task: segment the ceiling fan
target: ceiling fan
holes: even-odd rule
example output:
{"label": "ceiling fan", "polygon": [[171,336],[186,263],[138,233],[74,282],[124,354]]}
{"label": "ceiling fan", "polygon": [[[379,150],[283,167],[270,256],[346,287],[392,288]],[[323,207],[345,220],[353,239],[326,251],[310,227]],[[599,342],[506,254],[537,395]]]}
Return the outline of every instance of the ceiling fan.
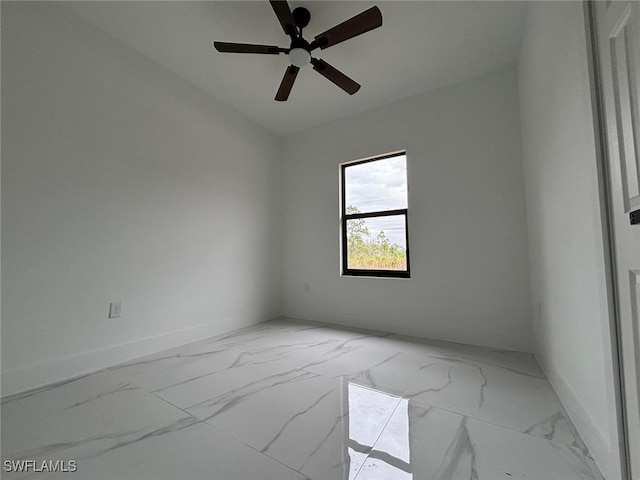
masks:
{"label": "ceiling fan", "polygon": [[291,38],[290,48],[282,48],[277,46],[231,43],[214,41],[213,45],[218,52],[229,53],[245,53],[278,55],[282,53],[288,54],[291,64],[287,69],[275,97],[275,101],[287,101],[300,68],[310,63],[315,70],[348,93],[352,95],[360,89],[360,85],[356,82],[323,60],[311,57],[311,52],[318,48],[322,50],[381,26],[382,18],[379,8],[375,6],[316,36],[311,43],[303,38],[303,30],[308,24],[310,20],[310,13],[305,7],[297,7],[291,12],[286,0],[270,0],[271,5],[286,34]]}

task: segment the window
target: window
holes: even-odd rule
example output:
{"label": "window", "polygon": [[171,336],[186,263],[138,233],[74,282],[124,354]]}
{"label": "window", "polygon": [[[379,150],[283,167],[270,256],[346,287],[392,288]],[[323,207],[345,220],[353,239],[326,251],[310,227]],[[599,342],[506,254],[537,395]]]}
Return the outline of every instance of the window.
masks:
{"label": "window", "polygon": [[409,263],[408,224],[407,212],[408,204],[408,193],[406,167],[406,152],[400,152],[341,165],[342,209],[342,275],[390,277],[408,278],[410,274]]}

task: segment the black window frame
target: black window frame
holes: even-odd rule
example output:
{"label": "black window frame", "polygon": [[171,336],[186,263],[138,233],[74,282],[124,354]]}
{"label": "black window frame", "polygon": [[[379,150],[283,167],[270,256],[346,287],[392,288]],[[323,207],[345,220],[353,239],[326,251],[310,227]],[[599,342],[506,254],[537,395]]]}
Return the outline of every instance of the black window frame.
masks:
{"label": "black window frame", "polygon": [[[346,214],[346,169],[353,166],[387,159],[402,156],[406,156],[406,151],[400,151],[360,160],[344,163],[340,165],[341,178],[341,224],[342,276],[349,276],[383,277],[390,278],[411,278],[410,271],[408,208],[376,211],[372,212]],[[406,261],[406,270],[353,269],[348,268],[348,263],[347,222],[350,220],[366,218],[378,218],[388,216],[400,216],[404,216],[405,223]],[[407,198],[408,196],[408,176],[407,174]]]}

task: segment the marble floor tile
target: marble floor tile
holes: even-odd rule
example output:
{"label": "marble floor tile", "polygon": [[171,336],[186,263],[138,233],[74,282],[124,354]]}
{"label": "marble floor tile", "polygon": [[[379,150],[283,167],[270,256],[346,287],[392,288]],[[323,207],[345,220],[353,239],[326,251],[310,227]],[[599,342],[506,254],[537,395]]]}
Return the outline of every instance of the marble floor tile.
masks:
{"label": "marble floor tile", "polygon": [[291,340],[279,339],[279,343],[244,350],[246,357],[242,358],[245,364],[255,364],[270,365],[278,369],[303,369],[307,370],[314,366],[336,359],[341,359],[361,351],[370,341],[371,337],[364,335],[351,335],[347,337],[340,335],[333,337],[322,332],[315,331],[306,338],[298,338]]}
{"label": "marble floor tile", "polygon": [[284,383],[303,379],[314,374],[279,364],[270,363],[266,364],[246,364],[234,366],[169,387],[153,392],[159,397],[199,418],[204,420],[220,411],[242,402],[267,389],[273,388]]}
{"label": "marble floor tile", "polygon": [[107,371],[102,371],[93,374],[71,379],[2,399],[1,405],[2,421],[2,439],[21,437],[22,428],[24,424],[35,423],[52,416],[99,399],[131,390],[137,388],[127,380]]}
{"label": "marble floor tile", "polygon": [[526,478],[532,480],[563,479],[593,480],[603,478],[589,457],[584,456],[580,451],[567,446],[429,406],[403,399],[397,407],[393,416],[359,471],[356,480],[434,480],[465,479],[488,480]]}
{"label": "marble floor tile", "polygon": [[356,338],[389,335],[384,333],[367,330],[326,325],[314,322],[300,321],[294,321],[288,319],[273,320],[223,335],[211,338],[207,343],[220,347],[240,349],[244,352],[250,352],[257,349],[296,344],[302,342],[332,340],[339,342]]}
{"label": "marble floor tile", "polygon": [[99,480],[112,479],[163,480],[209,479],[230,480],[262,479],[267,480],[304,480],[305,476],[277,462],[246,445],[203,422],[198,422],[186,427],[148,438],[120,450],[109,452],[84,465],[83,469],[91,474],[83,478]]}
{"label": "marble floor tile", "polygon": [[[256,346],[241,353],[223,352],[219,354],[227,360],[225,368],[219,368],[218,364],[211,368],[211,373],[198,375],[175,384],[153,391],[158,396],[202,419],[206,419],[221,409],[226,409],[228,404],[240,402],[264,389],[269,389],[288,382],[314,374],[313,367],[338,359],[346,365],[359,363],[360,351],[365,349],[368,337],[355,335],[346,339],[341,336],[337,339],[333,338],[316,337],[303,339],[298,338],[292,343],[273,343],[269,346]],[[377,359],[367,359],[366,363],[369,367]],[[209,345],[220,349],[218,343]],[[134,382],[136,377],[130,377]]]}
{"label": "marble floor tile", "polygon": [[456,343],[441,340],[425,339],[413,337],[407,337],[402,335],[393,334],[388,337],[399,341],[409,341],[413,343],[418,343],[423,345],[428,355],[435,358],[461,360],[471,363],[476,363],[485,365],[505,368],[532,376],[544,378],[545,376],[533,355],[528,353],[505,350],[501,349]]}
{"label": "marble floor tile", "polygon": [[502,366],[489,366],[460,359],[451,358],[447,360],[432,359],[422,366],[405,393],[406,398],[516,430],[525,433],[545,438],[579,448],[586,452],[586,447],[575,430],[564,409],[548,381],[544,377],[533,376],[515,369]]}
{"label": "marble floor tile", "polygon": [[163,479],[200,478],[240,479],[261,478],[301,480],[305,477],[168,403],[130,383],[120,381],[112,372],[101,372],[26,396],[10,398],[2,404],[2,460],[35,460],[40,469],[43,461],[51,461],[75,462],[77,470],[68,472],[3,472],[2,478]]}
{"label": "marble floor tile", "polygon": [[22,399],[5,401],[2,405],[2,459],[75,459],[79,464],[85,460],[138,441],[148,436],[156,435],[195,423],[196,419],[130,383],[111,382],[103,372],[43,391]]}
{"label": "marble floor tile", "polygon": [[109,369],[113,373],[132,382],[150,392],[157,392],[208,376],[242,363],[245,354],[241,351],[211,344],[204,342],[197,342],[135,360]]}
{"label": "marble floor tile", "polygon": [[1,405],[2,460],[76,461],[78,471],[66,473],[2,472],[2,478],[111,479],[310,480],[423,479],[465,479],[488,480],[512,478],[579,480],[602,478],[552,388],[531,355],[289,319],[280,319],[143,357],[105,370],[3,399]]}
{"label": "marble floor tile", "polygon": [[[354,476],[366,455],[384,428],[401,398],[346,382],[341,382],[306,372],[296,379],[261,391],[242,402],[232,404],[229,408],[220,410],[208,418],[207,422],[267,455],[313,478],[325,480],[340,480]],[[351,444],[359,446],[355,450],[350,448]]]}
{"label": "marble floor tile", "polygon": [[399,342],[393,339],[383,338],[369,338],[361,342],[361,347],[348,355],[331,358],[303,367],[308,371],[333,378],[341,379],[397,395],[403,395],[421,366],[428,361],[427,352],[424,346],[407,341]]}
{"label": "marble floor tile", "polygon": [[151,436],[122,448],[109,451],[99,456],[79,462],[77,475],[84,479],[102,480],[107,479],[155,480],[202,479],[238,480],[255,479],[286,480],[304,480],[304,476],[260,453],[231,437],[202,422],[198,422],[176,429]]}

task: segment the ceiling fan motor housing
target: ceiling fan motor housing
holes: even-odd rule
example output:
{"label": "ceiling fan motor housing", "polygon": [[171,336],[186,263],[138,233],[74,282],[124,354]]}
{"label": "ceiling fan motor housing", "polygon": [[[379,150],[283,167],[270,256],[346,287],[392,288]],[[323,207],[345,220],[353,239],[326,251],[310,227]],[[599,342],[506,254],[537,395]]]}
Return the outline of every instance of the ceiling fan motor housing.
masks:
{"label": "ceiling fan motor housing", "polygon": [[291,49],[295,49],[297,48],[306,50],[310,52],[311,50],[310,45],[304,38],[300,37],[293,39],[290,46]]}
{"label": "ceiling fan motor housing", "polygon": [[297,7],[291,12],[297,27],[301,29],[306,27],[309,23],[310,19],[310,11],[303,7]]}

